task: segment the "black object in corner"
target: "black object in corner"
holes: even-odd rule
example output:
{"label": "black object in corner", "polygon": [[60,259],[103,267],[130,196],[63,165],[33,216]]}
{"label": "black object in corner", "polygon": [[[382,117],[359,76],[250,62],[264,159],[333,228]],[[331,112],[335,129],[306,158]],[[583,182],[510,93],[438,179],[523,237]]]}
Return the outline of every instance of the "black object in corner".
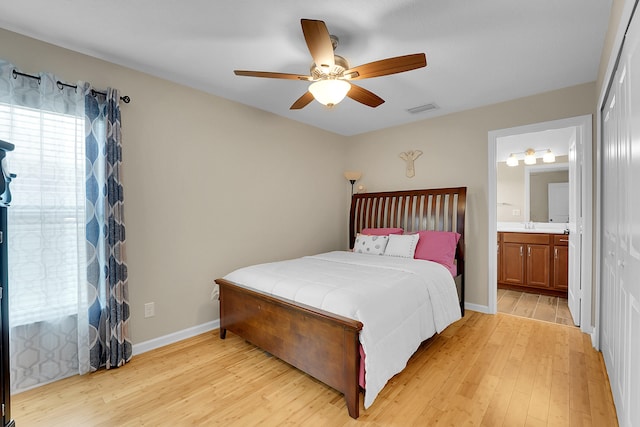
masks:
{"label": "black object in corner", "polygon": [[8,303],[8,269],[7,242],[8,238],[7,227],[7,209],[11,201],[11,196],[9,185],[15,175],[9,173],[6,169],[6,152],[14,150],[14,145],[10,143],[0,140],[0,299],[0,377],[1,401],[0,414],[3,427],[14,427],[16,422],[11,418],[10,395],[10,367]]}

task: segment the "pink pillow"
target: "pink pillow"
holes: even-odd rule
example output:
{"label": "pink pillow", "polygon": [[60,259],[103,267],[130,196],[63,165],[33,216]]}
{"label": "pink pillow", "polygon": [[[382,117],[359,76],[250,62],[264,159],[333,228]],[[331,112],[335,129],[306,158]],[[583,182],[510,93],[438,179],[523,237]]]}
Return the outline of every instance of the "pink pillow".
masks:
{"label": "pink pillow", "polygon": [[402,228],[366,228],[361,231],[361,234],[367,235],[386,236],[391,234],[398,235],[402,235],[404,231]]}
{"label": "pink pillow", "polygon": [[420,236],[414,256],[415,259],[422,259],[436,262],[446,267],[451,272],[453,276],[457,276],[457,269],[454,263],[457,245],[461,235],[455,232],[433,231],[422,231],[418,232]]}

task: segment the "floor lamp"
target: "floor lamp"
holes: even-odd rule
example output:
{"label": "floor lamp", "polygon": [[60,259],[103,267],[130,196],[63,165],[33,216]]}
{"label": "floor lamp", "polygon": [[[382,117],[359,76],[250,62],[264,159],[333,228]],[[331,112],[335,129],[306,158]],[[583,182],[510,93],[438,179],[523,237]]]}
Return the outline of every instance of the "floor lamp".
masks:
{"label": "floor lamp", "polygon": [[361,172],[355,171],[348,171],[344,172],[344,174],[345,178],[351,183],[351,194],[353,197],[354,191],[354,186],[355,182],[359,180],[361,177]]}

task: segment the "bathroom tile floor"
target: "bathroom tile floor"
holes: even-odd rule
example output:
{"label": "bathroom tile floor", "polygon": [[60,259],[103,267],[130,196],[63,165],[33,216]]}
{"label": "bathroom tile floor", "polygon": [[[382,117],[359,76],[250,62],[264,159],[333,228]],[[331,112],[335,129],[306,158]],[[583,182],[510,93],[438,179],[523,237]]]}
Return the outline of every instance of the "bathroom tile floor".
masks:
{"label": "bathroom tile floor", "polygon": [[498,312],[503,313],[561,324],[573,326],[574,324],[568,306],[567,299],[558,297],[516,291],[503,289],[498,289],[497,300]]}

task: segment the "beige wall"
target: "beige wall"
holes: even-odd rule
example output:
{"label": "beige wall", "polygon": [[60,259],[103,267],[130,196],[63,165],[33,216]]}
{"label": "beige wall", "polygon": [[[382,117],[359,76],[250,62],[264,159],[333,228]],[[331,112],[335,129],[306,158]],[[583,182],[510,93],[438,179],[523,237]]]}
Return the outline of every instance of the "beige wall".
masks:
{"label": "beige wall", "polygon": [[[133,100],[123,108],[125,210],[131,310],[131,329],[134,345],[219,318],[217,303],[210,300],[212,281],[238,266],[344,248],[346,244],[348,207],[350,187],[342,175],[346,165],[344,138],[252,108],[12,33],[0,29],[0,57],[10,61],[27,73],[52,72],[65,81],[86,80],[101,88],[116,87]],[[156,302],[156,317],[144,319],[144,305],[148,302]]]}
{"label": "beige wall", "polygon": [[[496,181],[497,185],[496,192],[497,207],[496,212],[497,222],[524,222],[525,216],[524,167],[520,166],[516,167],[510,167],[504,162],[498,162],[496,170]],[[517,215],[512,214],[515,211],[519,211]]]}
{"label": "beige wall", "polygon": [[[488,306],[488,260],[487,256],[488,240],[488,131],[595,113],[595,82],[577,86],[427,120],[398,127],[351,137],[349,142],[348,167],[363,172],[362,183],[370,191],[458,186],[468,186],[466,239],[467,259],[466,302],[483,306]],[[401,151],[420,149],[425,153],[415,161],[416,175],[412,180],[404,175],[404,162],[397,156]]]}

